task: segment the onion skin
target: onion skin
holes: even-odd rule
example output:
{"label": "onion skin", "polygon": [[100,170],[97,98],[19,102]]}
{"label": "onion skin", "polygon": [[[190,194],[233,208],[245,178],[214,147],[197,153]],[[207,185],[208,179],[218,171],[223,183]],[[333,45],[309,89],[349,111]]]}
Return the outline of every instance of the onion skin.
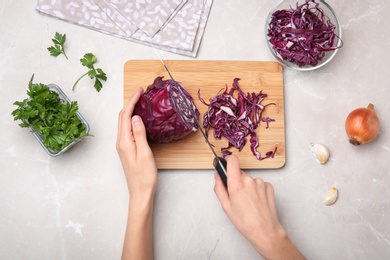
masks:
{"label": "onion skin", "polygon": [[354,145],[359,145],[367,143],[371,141],[376,138],[380,130],[380,125],[379,120],[374,109],[374,105],[370,103],[367,108],[359,108],[352,111],[348,116],[345,122],[345,129],[347,134],[349,138],[350,143]]}

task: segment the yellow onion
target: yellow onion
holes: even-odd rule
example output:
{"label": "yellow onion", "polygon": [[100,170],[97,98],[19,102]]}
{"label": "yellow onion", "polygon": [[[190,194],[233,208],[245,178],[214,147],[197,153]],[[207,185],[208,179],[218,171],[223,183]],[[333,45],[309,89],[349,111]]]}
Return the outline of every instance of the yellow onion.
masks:
{"label": "yellow onion", "polygon": [[380,125],[379,120],[376,113],[374,109],[374,105],[370,103],[367,108],[359,108],[352,111],[348,116],[345,122],[345,126],[346,132],[349,138],[350,143],[354,145],[359,145],[367,143],[371,141],[376,138],[378,134],[380,129]]}

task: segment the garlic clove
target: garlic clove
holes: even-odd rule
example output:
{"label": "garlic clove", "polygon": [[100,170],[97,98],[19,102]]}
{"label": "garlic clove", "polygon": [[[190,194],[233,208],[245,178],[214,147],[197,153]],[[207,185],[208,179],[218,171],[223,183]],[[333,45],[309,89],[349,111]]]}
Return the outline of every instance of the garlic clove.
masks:
{"label": "garlic clove", "polygon": [[320,163],[321,164],[325,164],[328,160],[330,155],[330,151],[329,150],[325,145],[321,144],[315,144],[311,143],[312,149],[317,159]]}
{"label": "garlic clove", "polygon": [[327,194],[325,200],[325,205],[329,206],[333,204],[337,201],[338,196],[338,192],[337,188],[334,188],[334,187],[330,189]]}

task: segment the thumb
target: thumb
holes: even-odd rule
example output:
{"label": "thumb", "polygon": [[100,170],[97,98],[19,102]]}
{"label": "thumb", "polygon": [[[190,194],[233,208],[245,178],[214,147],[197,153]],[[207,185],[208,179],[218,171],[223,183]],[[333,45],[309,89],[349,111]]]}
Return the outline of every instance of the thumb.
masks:
{"label": "thumb", "polygon": [[140,116],[136,115],[135,114],[132,118],[132,128],[135,141],[137,147],[137,151],[143,150],[144,147],[148,147],[147,137],[145,127],[142,120]]}
{"label": "thumb", "polygon": [[215,181],[214,191],[221,204],[223,208],[226,208],[230,200],[229,199],[229,195],[227,190],[221,178],[218,174],[219,173],[214,173]]}

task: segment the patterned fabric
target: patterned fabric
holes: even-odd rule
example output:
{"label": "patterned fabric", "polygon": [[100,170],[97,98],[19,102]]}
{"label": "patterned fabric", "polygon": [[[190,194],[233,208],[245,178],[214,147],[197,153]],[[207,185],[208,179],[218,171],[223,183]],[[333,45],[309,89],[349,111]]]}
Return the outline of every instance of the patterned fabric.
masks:
{"label": "patterned fabric", "polygon": [[114,1],[101,0],[94,2],[98,4],[103,1],[110,5],[114,10],[118,10],[125,19],[127,19],[137,27],[149,36],[152,37],[168,22],[170,21],[183,6],[187,1],[182,0],[164,1],[155,2],[150,0],[146,1],[128,1],[124,0]]}
{"label": "patterned fabric", "polygon": [[150,42],[157,48],[175,53],[192,57],[196,57],[205,28],[211,8],[213,0],[99,0],[38,0],[36,10],[41,13],[104,33],[132,41],[150,46]]}

